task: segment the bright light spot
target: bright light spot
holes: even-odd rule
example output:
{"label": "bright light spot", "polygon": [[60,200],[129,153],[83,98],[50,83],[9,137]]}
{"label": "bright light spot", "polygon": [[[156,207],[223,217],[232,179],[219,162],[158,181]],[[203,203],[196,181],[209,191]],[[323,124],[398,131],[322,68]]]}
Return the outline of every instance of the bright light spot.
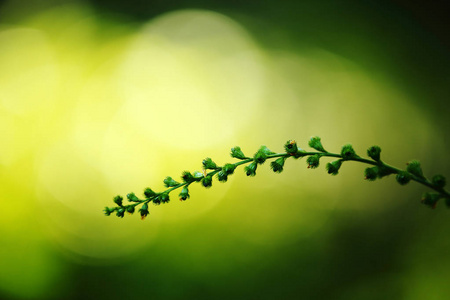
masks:
{"label": "bright light spot", "polygon": [[265,90],[265,69],[262,57],[250,38],[240,26],[230,19],[220,14],[202,11],[182,11],[164,15],[149,23],[137,36],[132,46],[129,50],[122,68],[123,74],[121,86],[127,99],[126,107],[129,119],[141,133],[158,143],[162,143],[184,149],[196,149],[221,143],[235,135],[242,126],[249,124],[257,111],[259,102]]}
{"label": "bright light spot", "polygon": [[26,115],[37,110],[42,111],[50,106],[55,99],[54,91],[58,84],[59,77],[55,63],[52,56],[52,52],[43,34],[39,30],[24,28],[16,28],[12,29],[0,31],[0,65],[2,69],[0,73],[0,105],[10,113],[20,115]]}

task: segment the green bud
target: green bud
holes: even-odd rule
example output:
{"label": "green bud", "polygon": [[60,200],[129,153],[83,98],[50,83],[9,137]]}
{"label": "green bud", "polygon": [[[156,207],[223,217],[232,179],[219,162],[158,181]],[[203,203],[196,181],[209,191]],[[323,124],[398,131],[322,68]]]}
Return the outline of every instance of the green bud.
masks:
{"label": "green bud", "polygon": [[255,153],[254,157],[254,161],[255,161],[260,164],[262,164],[266,161],[267,157],[264,153],[258,151],[258,152]]}
{"label": "green bud", "polygon": [[141,219],[144,220],[145,218],[149,213],[148,208],[148,204],[146,203],[145,202],[139,210],[140,216],[141,214]]}
{"label": "green bud", "polygon": [[233,174],[236,167],[235,165],[231,164],[228,163],[227,165],[226,163],[222,169],[227,175],[229,175]]}
{"label": "green bud", "polygon": [[295,140],[288,140],[284,146],[285,152],[291,155],[295,155],[297,153],[298,149],[297,144]]}
{"label": "green bud", "polygon": [[317,154],[315,154],[310,156],[309,156],[306,161],[309,169],[310,168],[313,169],[318,167],[320,162],[320,158],[321,156]]}
{"label": "green bud", "polygon": [[152,200],[154,204],[155,205],[160,205],[161,203],[161,195],[157,195],[159,196],[153,198]]}
{"label": "green bud", "polygon": [[188,171],[184,171],[181,176],[182,180],[186,183],[190,183],[194,181],[195,181],[195,180],[192,174]]}
{"label": "green bud", "polygon": [[160,195],[160,199],[162,203],[168,203],[170,200],[169,194],[167,193],[163,193]]}
{"label": "green bud", "polygon": [[218,168],[215,162],[212,161],[211,158],[205,158],[202,162],[204,169],[212,169],[214,170]]}
{"label": "green bud", "polygon": [[108,216],[110,216],[113,211],[114,213],[114,209],[110,209],[109,207],[105,207],[104,211],[103,209],[105,215]]}
{"label": "green bud", "polygon": [[164,179],[163,183],[164,182],[165,187],[170,188],[168,187],[173,187],[179,185],[179,183],[173,179],[171,178],[173,177],[168,176]]}
{"label": "green bud", "polygon": [[268,155],[274,154],[274,152],[273,152],[265,146],[263,146],[265,145],[261,146],[259,150],[255,153],[254,157],[254,161],[255,161],[259,164],[263,164],[266,160]]}
{"label": "green bud", "polygon": [[256,175],[257,163],[254,161],[247,166],[245,166],[244,170],[247,176],[254,176]]}
{"label": "green bud", "polygon": [[281,173],[283,170],[284,165],[286,158],[287,157],[281,157],[276,160],[272,162],[271,163],[271,167],[274,172]]}
{"label": "green bud", "polygon": [[226,182],[228,178],[228,177],[227,173],[222,170],[217,173],[217,177],[220,182]]}
{"label": "green bud", "polygon": [[351,144],[347,144],[342,147],[341,154],[342,158],[347,160],[350,159],[357,157],[356,153],[353,148]]}
{"label": "green bud", "polygon": [[186,186],[185,185],[182,189],[182,190],[179,195],[180,199],[180,201],[184,201],[188,199],[189,197],[190,199],[189,190],[188,192],[188,187]]}
{"label": "green bud", "polygon": [[139,200],[137,196],[133,193],[129,193],[128,195],[127,193],[127,197],[128,201],[133,202],[139,202]]}
{"label": "green bud", "polygon": [[380,161],[380,157],[381,149],[379,146],[373,146],[369,148],[368,147],[367,153],[369,157],[376,161]]}
{"label": "green bud", "polygon": [[337,160],[327,164],[326,167],[328,174],[335,175],[337,175],[342,163],[342,160]]}
{"label": "green bud", "polygon": [[426,192],[425,194],[424,192],[421,202],[424,204],[434,209],[436,206],[438,201],[442,196],[441,194],[432,192]]}
{"label": "green bud", "polygon": [[422,169],[421,168],[420,162],[416,160],[411,160],[407,165],[407,171],[412,174],[418,177],[423,178],[424,178]]}
{"label": "green bud", "polygon": [[213,180],[211,175],[208,175],[201,180],[202,185],[206,188],[208,188],[212,186],[212,180]]}
{"label": "green bud", "polygon": [[203,173],[198,171],[194,171],[193,177],[195,181],[199,181],[204,177]]}
{"label": "green bud", "polygon": [[442,175],[438,174],[438,175],[433,176],[432,180],[432,184],[438,188],[443,188],[446,184],[446,178]]}
{"label": "green bud", "polygon": [[269,148],[264,145],[262,145],[258,151],[259,151],[267,155],[275,154],[275,152],[272,152]]}
{"label": "green bud", "polygon": [[375,166],[375,167],[366,168],[364,173],[365,177],[366,180],[373,181],[378,177],[379,170],[378,167]]}
{"label": "green bud", "polygon": [[134,205],[131,205],[127,206],[126,210],[128,213],[133,214],[135,212],[135,208]]}
{"label": "green bud", "polygon": [[125,213],[125,208],[121,207],[118,209],[117,208],[116,214],[118,217],[123,218]]}
{"label": "green bud", "polygon": [[119,195],[118,195],[113,198],[114,204],[115,202],[118,206],[122,206],[123,197]]}
{"label": "green bud", "polygon": [[157,193],[156,193],[150,188],[146,188],[144,191],[144,196],[148,199],[149,199],[157,195]]}
{"label": "green bud", "polygon": [[411,176],[408,172],[402,171],[400,171],[396,176],[396,178],[397,182],[401,185],[406,185],[411,180]]}
{"label": "green bud", "polygon": [[247,159],[247,158],[241,150],[242,149],[238,146],[233,147],[235,148],[231,148],[231,157],[232,157],[243,160],[243,159]]}
{"label": "green bud", "polygon": [[323,152],[327,152],[323,147],[321,142],[321,138],[317,136],[313,137],[311,137],[308,144],[309,144],[310,147],[318,151]]}

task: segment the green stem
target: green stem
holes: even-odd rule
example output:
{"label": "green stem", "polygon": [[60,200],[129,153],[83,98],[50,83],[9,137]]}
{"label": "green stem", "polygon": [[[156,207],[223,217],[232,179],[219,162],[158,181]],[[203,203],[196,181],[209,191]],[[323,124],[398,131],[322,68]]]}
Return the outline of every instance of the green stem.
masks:
{"label": "green stem", "polygon": [[[332,157],[342,159],[345,161],[354,161],[375,166],[382,166],[390,170],[392,174],[397,174],[404,171],[392,166],[388,165],[381,161],[375,161],[359,157],[359,156],[349,159],[345,159],[339,154],[327,152],[303,152],[301,157],[314,155],[318,154],[322,157]],[[428,179],[419,177],[411,174],[411,179],[436,191],[442,195],[442,197],[450,199],[450,193],[444,189],[435,187]],[[279,153],[267,155],[267,159],[270,159],[282,157],[291,157],[291,155],[286,153]],[[169,193],[176,189],[184,186],[189,185],[194,182],[185,183],[181,183],[164,191],[163,193]],[[248,158],[237,162],[233,164],[236,167],[250,163],[255,160],[252,158]],[[149,199],[139,199],[139,201],[132,205],[136,206],[142,204],[150,202],[153,198]],[[221,167],[205,174],[208,176],[213,176],[222,170]]]}
{"label": "green stem", "polygon": [[[450,193],[443,188],[439,188],[435,186],[426,178],[421,178],[410,173],[411,179],[434,190],[438,192],[445,198],[450,199]],[[404,171],[398,168],[388,165],[381,161],[377,162],[359,157],[354,158],[348,159],[345,161],[355,161],[367,164],[378,166],[383,166],[392,171],[392,174],[398,174]],[[306,156],[317,154],[319,154],[322,156],[334,157],[339,158],[344,158],[339,154],[332,153],[312,152],[306,152],[305,155]]]}

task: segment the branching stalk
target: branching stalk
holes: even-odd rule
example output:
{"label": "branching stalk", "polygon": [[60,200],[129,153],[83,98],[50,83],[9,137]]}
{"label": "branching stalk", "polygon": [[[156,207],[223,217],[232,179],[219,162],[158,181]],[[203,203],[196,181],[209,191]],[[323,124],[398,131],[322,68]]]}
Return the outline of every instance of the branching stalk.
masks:
{"label": "branching stalk", "polygon": [[278,174],[283,171],[285,161],[290,158],[297,159],[306,157],[307,167],[313,169],[319,166],[321,158],[326,157],[336,158],[337,160],[327,163],[326,167],[328,174],[337,175],[342,165],[349,161],[353,161],[373,166],[365,169],[365,179],[371,181],[390,175],[396,175],[396,181],[403,186],[411,181],[415,181],[430,188],[435,191],[424,193],[421,202],[434,209],[440,199],[445,199],[446,205],[450,208],[450,193],[444,189],[446,182],[445,176],[436,175],[430,180],[424,176],[419,161],[413,160],[408,163],[405,171],[384,163],[380,158],[381,148],[377,146],[370,147],[366,152],[370,159],[359,157],[350,144],[344,145],[340,153],[332,153],[325,150],[319,137],[312,137],[309,142],[309,146],[317,151],[307,152],[297,147],[297,143],[291,139],[284,145],[285,153],[274,153],[265,146],[261,146],[259,150],[251,157],[246,157],[238,146],[231,149],[231,156],[240,161],[219,166],[209,158],[203,159],[203,172],[196,171],[193,173],[186,171],[181,176],[182,182],[178,182],[170,177],[164,178],[164,183],[167,188],[164,192],[156,193],[148,187],[144,191],[144,198],[138,198],[133,192],[127,195],[129,205],[124,205],[122,196],[113,197],[116,207],[106,207],[104,213],[108,216],[115,212],[118,217],[123,217],[126,212],[133,214],[138,206],[142,207],[138,210],[143,220],[149,213],[148,206],[151,202],[156,205],[170,202],[169,194],[173,191],[182,188],[179,197],[180,201],[184,201],[190,198],[189,187],[192,183],[200,183],[207,188],[211,187],[214,175],[219,182],[226,182],[229,176],[241,165],[245,165],[244,172],[249,176],[255,176],[257,167],[271,159],[271,169]]}

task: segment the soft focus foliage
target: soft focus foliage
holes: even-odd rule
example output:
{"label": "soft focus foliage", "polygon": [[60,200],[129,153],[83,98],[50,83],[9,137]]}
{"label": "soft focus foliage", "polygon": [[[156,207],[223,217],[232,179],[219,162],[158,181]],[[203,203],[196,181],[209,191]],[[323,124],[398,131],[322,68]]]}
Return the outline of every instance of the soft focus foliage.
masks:
{"label": "soft focus foliage", "polygon": [[[256,149],[260,145],[282,145],[290,137],[302,142],[317,134],[327,141],[325,150],[339,153],[341,145],[351,141],[357,154],[363,153],[367,145],[379,144],[392,164],[406,167],[406,158],[417,158],[428,173],[448,175],[449,121],[449,58],[447,50],[411,19],[388,3],[375,5],[370,1],[324,1],[269,1],[260,5],[223,1],[172,2],[166,6],[150,1],[38,1],[11,0],[0,2],[0,175],[0,299],[299,299],[449,299],[450,288],[447,282],[450,266],[449,211],[424,209],[416,200],[423,187],[416,185],[399,186],[393,179],[374,184],[360,180],[362,167],[355,164],[338,171],[346,176],[332,177],[325,173],[305,170],[304,161],[274,167],[283,169],[283,177],[255,164],[245,171],[259,176],[248,178],[240,171],[229,177],[227,184],[215,183],[213,190],[197,186],[179,195],[189,201],[173,201],[152,211],[143,208],[138,212],[146,221],[135,218],[105,218],[101,211],[112,196],[128,191],[144,192],[143,187],[164,188],[161,178],[187,170],[201,169],[201,159],[212,154],[220,166],[231,160],[225,150],[236,144],[244,149]],[[253,154],[234,148],[235,158]],[[138,19],[130,12],[140,11]],[[132,10],[120,9],[127,4]]]}

